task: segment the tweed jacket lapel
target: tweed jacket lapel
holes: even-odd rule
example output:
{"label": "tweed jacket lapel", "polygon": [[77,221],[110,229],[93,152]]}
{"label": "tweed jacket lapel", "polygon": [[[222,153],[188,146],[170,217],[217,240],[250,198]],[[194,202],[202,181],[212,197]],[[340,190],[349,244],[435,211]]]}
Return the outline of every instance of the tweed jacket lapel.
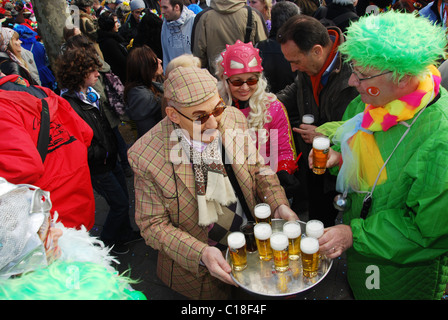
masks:
{"label": "tweed jacket lapel", "polygon": [[179,141],[177,135],[174,130],[175,129],[174,125],[171,121],[167,119],[167,125],[163,126],[164,136],[166,140],[164,144],[165,148],[165,157],[167,162],[173,163],[174,170],[179,178],[187,188],[191,194],[192,198],[196,198],[195,183],[193,169],[187,154],[183,150]]}
{"label": "tweed jacket lapel", "polygon": [[[229,158],[236,177],[249,207],[252,212],[256,202],[254,190],[255,186],[253,180],[254,171],[257,167],[257,161],[261,158],[256,149],[255,144],[251,142],[248,132],[247,121],[244,115],[237,116],[236,111],[230,108],[224,112],[219,124],[218,129],[221,134],[222,140],[226,153]],[[162,125],[165,139],[165,157],[167,161],[173,163],[176,174],[189,191],[192,197],[196,199],[195,179],[191,164],[188,156],[183,150],[174,131],[175,127],[171,121],[167,119],[166,125]],[[183,194],[183,199],[187,196]]]}

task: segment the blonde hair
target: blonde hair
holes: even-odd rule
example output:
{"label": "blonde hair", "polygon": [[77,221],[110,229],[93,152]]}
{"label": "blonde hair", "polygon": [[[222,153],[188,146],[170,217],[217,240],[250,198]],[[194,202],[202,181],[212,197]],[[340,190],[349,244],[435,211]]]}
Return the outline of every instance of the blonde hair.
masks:
{"label": "blonde hair", "polygon": [[174,69],[181,66],[184,67],[196,67],[201,68],[201,62],[199,58],[194,56],[191,54],[183,54],[171,60],[168,64],[165,71],[165,77],[167,78],[169,73]]}

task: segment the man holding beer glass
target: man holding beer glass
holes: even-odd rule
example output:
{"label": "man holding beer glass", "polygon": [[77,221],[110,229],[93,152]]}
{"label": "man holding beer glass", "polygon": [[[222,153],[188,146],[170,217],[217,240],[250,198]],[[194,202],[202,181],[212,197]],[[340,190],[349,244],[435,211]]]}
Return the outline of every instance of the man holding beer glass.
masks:
{"label": "man holding beer glass", "polygon": [[349,57],[352,70],[349,84],[357,89],[360,94],[348,107],[342,119],[347,121],[335,131],[327,167],[340,166],[337,181],[337,190],[348,197],[344,215],[344,224],[328,228],[319,240],[321,252],[334,259],[347,249],[348,280],[356,299],[441,299],[445,288],[448,268],[448,172],[446,168],[448,161],[448,95],[446,90],[439,85],[441,79],[440,74],[434,65],[444,56],[447,44],[445,32],[425,19],[415,15],[390,11],[383,14],[365,16],[348,28],[346,41],[338,50]]}
{"label": "man holding beer glass", "polygon": [[[318,175],[306,169],[307,165],[307,157],[312,147],[313,139],[317,134],[315,128],[330,121],[340,121],[348,104],[358,95],[356,89],[349,86],[347,82],[350,76],[350,68],[345,62],[345,57],[338,52],[338,48],[344,41],[344,36],[338,28],[330,27],[326,28],[317,19],[301,14],[291,18],[277,31],[277,40],[281,45],[281,49],[292,70],[297,72],[297,76],[293,83],[275,95],[285,105],[294,134],[296,148],[301,151],[303,156],[299,160],[299,169],[296,175],[303,187],[300,205],[307,208],[310,219],[317,219],[323,222],[325,226],[334,225],[338,212],[333,206],[333,199],[335,195],[335,177],[328,173]],[[310,123],[311,115],[315,119]]]}
{"label": "man holding beer glass", "polygon": [[[216,79],[205,70],[193,67],[179,67],[170,72],[164,84],[164,95],[167,100],[166,112],[167,117],[142,137],[130,148],[129,157],[135,175],[136,221],[147,244],[159,251],[157,272],[162,281],[176,291],[191,299],[224,299],[229,297],[230,285],[236,285],[230,275],[231,269],[223,254],[227,248],[227,234],[233,231],[239,231],[240,226],[253,212],[243,212],[240,201],[235,194],[236,185],[231,182],[228,175],[231,167],[248,207],[252,211],[258,202],[266,202],[272,210],[273,218],[296,220],[297,216],[289,207],[288,201],[275,173],[269,174],[269,167],[251,158],[257,152],[252,143],[246,143],[239,149],[235,147],[236,141],[250,141],[246,117],[236,108],[226,108],[217,91]],[[229,167],[221,156],[222,146],[228,156],[232,155]],[[226,135],[227,130],[232,131],[230,135]],[[240,153],[245,152],[242,158]]]}

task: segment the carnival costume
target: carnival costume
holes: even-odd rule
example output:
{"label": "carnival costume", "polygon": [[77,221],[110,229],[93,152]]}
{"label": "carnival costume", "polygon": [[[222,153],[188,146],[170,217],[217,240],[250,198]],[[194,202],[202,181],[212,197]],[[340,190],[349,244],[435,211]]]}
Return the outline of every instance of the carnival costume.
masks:
{"label": "carnival costume", "polygon": [[[420,82],[417,90],[383,106],[372,107],[363,103],[359,96],[349,105],[342,120],[347,121],[337,130],[333,139],[335,151],[341,150],[343,163],[338,176],[338,189],[347,194],[348,203],[343,219],[345,224],[350,225],[353,235],[353,246],[347,251],[348,279],[356,299],[441,299],[448,279],[448,217],[446,210],[448,203],[448,173],[446,169],[448,158],[448,109],[448,96],[446,90],[439,86],[441,76],[433,65],[443,53],[446,45],[443,30],[430,24],[426,19],[403,13],[389,12],[384,14],[363,17],[348,29],[347,42],[339,49],[362,68],[372,67],[382,72],[386,70],[392,72],[392,78],[399,81],[403,75],[417,76]],[[369,277],[374,265],[376,275]],[[413,33],[411,29],[425,31]]]}
{"label": "carnival costume", "polygon": [[[287,112],[283,104],[272,94],[266,94],[266,98],[261,95],[254,94],[248,101],[239,101],[233,98],[232,99],[234,106],[241,110],[248,120],[250,128],[257,131],[254,140],[257,140],[257,146],[266,163],[270,165],[273,170],[278,171],[284,170],[291,174],[295,172],[297,168],[297,162],[292,132],[288,117]],[[259,53],[259,49],[254,48],[252,43],[244,43],[238,40],[232,45],[226,45],[226,50],[220,54],[223,58],[221,65],[223,68],[223,75],[226,79],[234,75],[246,73],[259,73],[261,78],[263,70],[262,63]],[[260,105],[264,104],[264,108],[254,108],[250,106],[257,104]]]}
{"label": "carnival costume", "polygon": [[119,275],[111,263],[119,263],[114,257],[109,254],[110,250],[98,239],[91,237],[84,226],[79,229],[67,228],[60,222],[54,222],[58,219],[56,211],[54,218],[50,218],[50,211],[52,207],[50,193],[32,185],[24,184],[15,185],[7,182],[4,178],[0,178],[0,300],[106,300],[112,299],[129,300],[147,300],[141,292],[133,290],[130,285],[137,282],[124,275]]}

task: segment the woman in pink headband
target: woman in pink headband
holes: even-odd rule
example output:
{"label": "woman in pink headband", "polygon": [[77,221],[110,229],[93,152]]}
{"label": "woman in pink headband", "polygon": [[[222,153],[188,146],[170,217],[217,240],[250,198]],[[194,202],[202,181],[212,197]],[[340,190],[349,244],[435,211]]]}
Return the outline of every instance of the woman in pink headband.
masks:
{"label": "woman in pink headband", "polygon": [[293,175],[297,168],[296,154],[290,125],[286,109],[273,93],[267,92],[267,82],[263,74],[263,69],[258,51],[251,43],[244,43],[238,40],[232,45],[226,45],[226,49],[217,60],[216,75],[219,80],[218,85],[219,93],[227,105],[232,105],[240,109],[247,118],[250,129],[255,131],[253,136],[257,142],[257,146],[266,163],[277,173],[282,184],[285,188],[288,198],[292,198],[293,192],[292,185],[297,186]]}

